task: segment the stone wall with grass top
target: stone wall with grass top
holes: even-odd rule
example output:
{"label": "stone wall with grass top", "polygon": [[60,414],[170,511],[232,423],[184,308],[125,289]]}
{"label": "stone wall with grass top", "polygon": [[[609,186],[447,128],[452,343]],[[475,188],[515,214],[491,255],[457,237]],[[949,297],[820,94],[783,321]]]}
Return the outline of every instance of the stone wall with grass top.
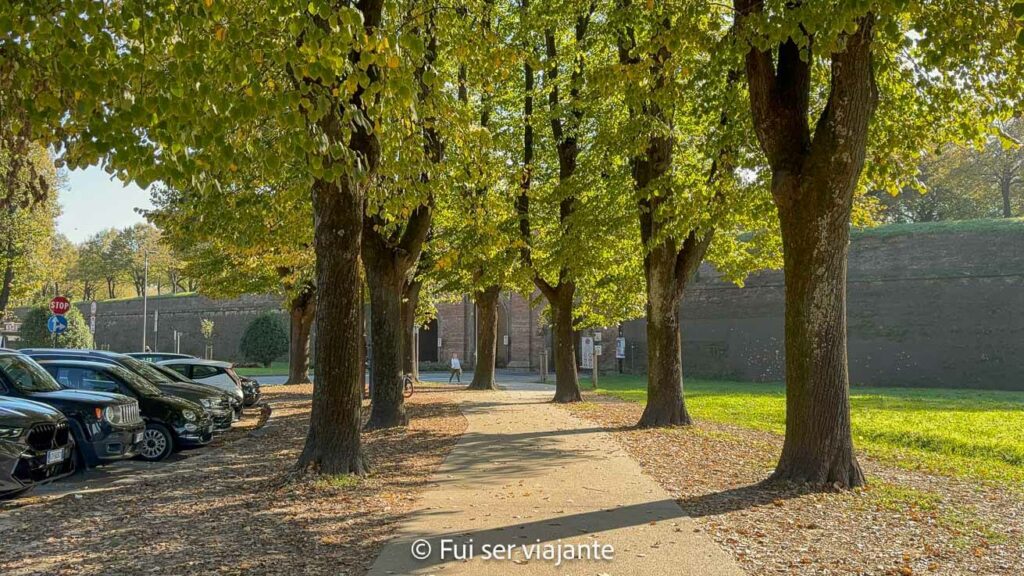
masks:
{"label": "stone wall with grass top", "polygon": [[[1024,390],[1024,220],[1004,220],[895,225],[853,232],[848,269],[848,347],[851,384],[858,385],[974,388]],[[684,369],[688,375],[743,380],[782,380],[784,376],[784,276],[781,271],[761,272],[748,278],[743,289],[723,281],[707,266],[686,293],[682,307]],[[636,322],[630,331],[639,336],[643,322]]]}

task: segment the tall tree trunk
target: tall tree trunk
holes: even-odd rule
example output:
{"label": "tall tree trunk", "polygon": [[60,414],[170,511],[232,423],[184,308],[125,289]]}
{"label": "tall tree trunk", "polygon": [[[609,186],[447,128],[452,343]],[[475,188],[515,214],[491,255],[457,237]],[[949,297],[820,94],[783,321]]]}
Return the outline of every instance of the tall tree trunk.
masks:
{"label": "tall tree trunk", "polygon": [[500,286],[491,286],[474,294],[474,300],[478,313],[476,347],[476,363],[474,369],[474,377],[468,388],[474,390],[498,390],[495,375],[495,368],[498,328],[498,303],[500,295]]}
{"label": "tall tree trunk", "polygon": [[[813,128],[809,125],[811,94],[815,77],[809,64],[816,58],[791,38],[769,49],[751,46],[746,55],[746,73],[755,131],[772,171],[771,191],[779,213],[784,251],[786,316],[785,333],[787,404],[785,442],[773,479],[818,485],[859,486],[865,480],[854,453],[851,434],[846,343],[846,269],[852,201],[865,160],[870,122],[879,97],[872,64],[873,13],[859,18],[856,31],[844,35],[841,52],[831,52],[827,99]],[[755,0],[735,0],[737,25],[743,27],[748,16],[763,17],[764,3]]]}
{"label": "tall tree trunk", "polygon": [[306,384],[310,382],[309,375],[310,345],[312,326],[316,309],[316,291],[312,285],[307,285],[302,291],[292,299],[289,306],[290,328],[289,370],[287,385]]}
{"label": "tall tree trunk", "polygon": [[370,296],[370,311],[372,371],[372,401],[370,417],[366,429],[376,429],[407,425],[408,419],[404,404],[403,387],[403,371],[404,325],[402,321],[401,306],[404,278],[387,253],[381,253],[370,246],[372,242],[368,239],[363,248],[364,259]]}
{"label": "tall tree trunk", "polygon": [[6,309],[9,303],[11,293],[13,285],[14,275],[14,271],[13,260],[9,258],[6,264],[3,277],[3,283],[1,288],[0,286],[0,317]]}
{"label": "tall tree trunk", "polygon": [[582,401],[576,365],[574,324],[573,323],[573,302],[575,294],[575,286],[569,283],[561,285],[554,298],[549,299],[552,308],[553,318],[553,335],[554,341],[556,385],[554,402],[565,403]]}
{"label": "tall tree trunk", "polygon": [[1000,189],[1002,200],[1002,214],[1004,218],[1013,218],[1011,199],[1011,178],[1000,178]]}
{"label": "tall tree trunk", "polygon": [[676,274],[677,253],[673,242],[666,241],[654,247],[645,259],[647,290],[646,317],[647,321],[648,369],[647,403],[638,423],[638,427],[655,427],[673,425],[691,425],[692,420],[686,408],[683,393],[681,346],[681,336],[679,320],[679,305],[681,298],[681,284]]}
{"label": "tall tree trunk", "polygon": [[420,293],[422,286],[422,281],[416,278],[406,283],[404,296],[401,303],[401,316],[403,344],[403,372],[410,375],[418,381],[418,364],[415,335],[416,327],[416,310],[418,306]]}
{"label": "tall tree trunk", "polygon": [[114,299],[116,292],[115,281],[112,277],[106,278],[108,297],[110,299]]}
{"label": "tall tree trunk", "polygon": [[[345,170],[338,184],[316,179],[313,186],[314,244],[316,259],[316,285],[319,291],[315,322],[317,335],[315,346],[317,364],[309,431],[297,466],[331,474],[364,474],[367,467],[360,442],[363,366],[361,362],[362,281],[360,267],[366,197],[364,186],[374,175],[380,160],[380,144],[376,135],[368,128],[375,123],[372,117],[353,124],[349,133],[337,112],[332,111],[316,119],[306,118],[334,143],[346,143],[364,173],[350,175]],[[362,0],[355,5],[362,14],[365,35],[374,36],[383,18],[383,0]],[[346,104],[364,115],[370,106],[364,100],[363,88],[358,88]],[[372,86],[380,80],[379,68],[372,64],[367,67],[364,81]],[[358,62],[363,56],[356,48],[349,53],[350,62]],[[324,163],[332,164],[331,156],[327,156]],[[295,78],[305,84],[310,78]]]}
{"label": "tall tree trunk", "polygon": [[853,451],[848,390],[846,307],[846,268],[849,237],[849,220],[850,204],[834,203],[816,206],[812,203],[796,203],[780,210],[783,237],[785,272],[785,352],[787,392],[786,433],[782,455],[775,474],[777,478],[818,484],[838,483],[844,486],[863,485],[864,477]]}
{"label": "tall tree trunk", "polygon": [[[317,180],[313,188],[314,222],[314,243],[316,254],[316,286],[331,288],[320,291],[315,314],[317,370],[308,435],[297,465],[328,474],[364,474],[367,468],[360,444],[362,369],[360,362],[360,287],[359,260],[362,232],[363,192],[353,183],[345,180],[340,186]],[[353,139],[370,138],[357,132]]]}

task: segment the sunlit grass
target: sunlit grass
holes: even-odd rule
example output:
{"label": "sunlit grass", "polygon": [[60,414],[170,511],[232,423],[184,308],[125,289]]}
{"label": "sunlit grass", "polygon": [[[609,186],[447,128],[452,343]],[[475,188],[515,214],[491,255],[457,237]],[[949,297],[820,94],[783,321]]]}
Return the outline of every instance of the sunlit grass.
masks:
{"label": "sunlit grass", "polygon": [[251,377],[258,376],[276,376],[288,374],[289,362],[273,362],[270,367],[237,367],[236,371],[239,375]]}
{"label": "sunlit grass", "polygon": [[[926,470],[943,474],[1020,485],[1024,482],[1024,393],[990,391],[856,387],[851,389],[852,428],[856,447],[865,453],[905,468]],[[785,432],[785,392],[782,383],[752,383],[688,379],[685,383],[687,405],[693,418],[734,424],[781,434]],[[609,376],[602,378],[600,391],[628,400],[646,402],[646,381],[644,377],[628,376]]]}

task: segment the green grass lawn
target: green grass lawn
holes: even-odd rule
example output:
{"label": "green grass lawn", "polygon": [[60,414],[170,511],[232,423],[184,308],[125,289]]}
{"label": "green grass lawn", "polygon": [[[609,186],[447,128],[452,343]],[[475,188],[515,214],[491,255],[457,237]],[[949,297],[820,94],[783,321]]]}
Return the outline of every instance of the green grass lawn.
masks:
{"label": "green grass lawn", "polygon": [[[1024,392],[973,391],[965,390],[855,387],[851,389],[852,423],[855,446],[865,453],[902,467],[1016,485],[1024,484]],[[785,432],[785,393],[783,384],[769,384],[688,379],[684,383],[688,409],[694,418],[739,425],[780,434]],[[615,375],[602,377],[599,391],[627,400],[638,402],[646,402],[646,381],[644,377]]]}
{"label": "green grass lawn", "polygon": [[273,362],[270,367],[265,368],[261,366],[259,367],[241,367],[235,369],[239,375],[251,377],[260,376],[269,376],[288,375],[289,362],[280,361],[282,362]]}

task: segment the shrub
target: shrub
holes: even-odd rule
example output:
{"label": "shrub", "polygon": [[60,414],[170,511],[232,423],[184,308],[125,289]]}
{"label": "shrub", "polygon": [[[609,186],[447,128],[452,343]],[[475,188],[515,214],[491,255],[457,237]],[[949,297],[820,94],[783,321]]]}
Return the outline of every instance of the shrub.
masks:
{"label": "shrub", "polygon": [[43,305],[32,309],[25,315],[20,329],[18,346],[22,348],[37,347],[53,347],[71,349],[92,347],[92,337],[87,324],[77,307],[73,306],[65,316],[68,321],[68,330],[54,338],[48,330],[47,323],[51,314],[47,307]]}
{"label": "shrub", "polygon": [[240,346],[242,354],[247,361],[257,362],[268,368],[274,360],[288,353],[289,343],[288,334],[276,315],[268,313],[260,316],[253,320],[246,329],[241,340]]}

